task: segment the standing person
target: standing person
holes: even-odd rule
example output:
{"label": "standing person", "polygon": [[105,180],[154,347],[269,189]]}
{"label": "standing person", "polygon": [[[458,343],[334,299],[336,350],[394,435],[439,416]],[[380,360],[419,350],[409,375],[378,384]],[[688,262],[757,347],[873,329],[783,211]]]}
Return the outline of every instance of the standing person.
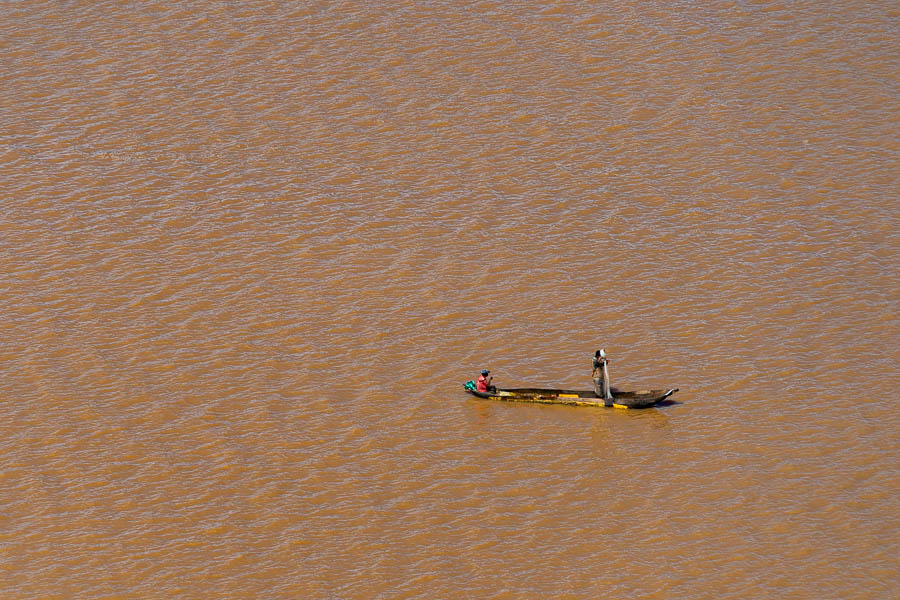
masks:
{"label": "standing person", "polygon": [[493,377],[489,375],[491,374],[489,370],[483,369],[480,376],[476,379],[476,390],[480,392],[486,392],[493,391],[496,389],[491,385]]}
{"label": "standing person", "polygon": [[602,398],[606,400],[611,400],[612,398],[609,387],[608,374],[606,365],[609,361],[606,357],[605,349],[601,349],[596,351],[592,361],[593,370],[592,375],[594,383],[594,389],[598,398]]}

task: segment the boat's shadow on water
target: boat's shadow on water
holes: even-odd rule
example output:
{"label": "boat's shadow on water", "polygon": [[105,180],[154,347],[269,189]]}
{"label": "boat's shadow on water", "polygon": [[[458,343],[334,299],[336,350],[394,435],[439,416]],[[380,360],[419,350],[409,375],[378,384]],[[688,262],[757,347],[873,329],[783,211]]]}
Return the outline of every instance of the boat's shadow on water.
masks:
{"label": "boat's shadow on water", "polygon": [[654,407],[664,407],[683,404],[684,403],[673,399],[667,399],[662,401],[655,404]]}

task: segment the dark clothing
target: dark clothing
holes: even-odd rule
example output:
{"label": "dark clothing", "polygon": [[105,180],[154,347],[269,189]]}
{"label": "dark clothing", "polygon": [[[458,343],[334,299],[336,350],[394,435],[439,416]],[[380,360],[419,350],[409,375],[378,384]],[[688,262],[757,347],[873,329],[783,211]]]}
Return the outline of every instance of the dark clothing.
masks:
{"label": "dark clothing", "polygon": [[594,390],[598,398],[605,398],[604,387],[604,370],[603,368],[608,359],[604,358],[594,357],[592,361],[592,377],[594,384]]}
{"label": "dark clothing", "polygon": [[603,375],[602,367],[606,360],[605,358],[600,358],[594,357],[592,361],[592,365],[593,369],[592,374],[592,378],[598,378],[598,377],[602,379]]}

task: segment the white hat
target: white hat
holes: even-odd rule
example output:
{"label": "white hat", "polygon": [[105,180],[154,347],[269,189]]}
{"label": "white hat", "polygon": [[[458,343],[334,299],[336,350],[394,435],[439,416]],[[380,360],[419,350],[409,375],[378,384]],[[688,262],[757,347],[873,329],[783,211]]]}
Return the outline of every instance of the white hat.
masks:
{"label": "white hat", "polygon": [[604,349],[600,349],[600,356],[601,358],[605,358],[606,356],[605,350]]}

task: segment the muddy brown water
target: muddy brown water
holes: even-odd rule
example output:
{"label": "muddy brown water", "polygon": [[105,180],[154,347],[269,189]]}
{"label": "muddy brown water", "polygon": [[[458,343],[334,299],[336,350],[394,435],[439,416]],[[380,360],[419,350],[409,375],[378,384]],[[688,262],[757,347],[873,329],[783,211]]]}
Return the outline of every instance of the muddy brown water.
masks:
{"label": "muddy brown water", "polygon": [[[898,77],[898,8],[893,2],[323,2],[76,2],[7,2],[0,5],[0,412],[0,596],[11,598],[890,598],[898,586]],[[623,388],[679,387],[678,404],[644,412],[494,403],[465,396],[461,385],[486,366],[498,385],[590,388],[590,355],[602,346],[609,352],[612,384]]]}

